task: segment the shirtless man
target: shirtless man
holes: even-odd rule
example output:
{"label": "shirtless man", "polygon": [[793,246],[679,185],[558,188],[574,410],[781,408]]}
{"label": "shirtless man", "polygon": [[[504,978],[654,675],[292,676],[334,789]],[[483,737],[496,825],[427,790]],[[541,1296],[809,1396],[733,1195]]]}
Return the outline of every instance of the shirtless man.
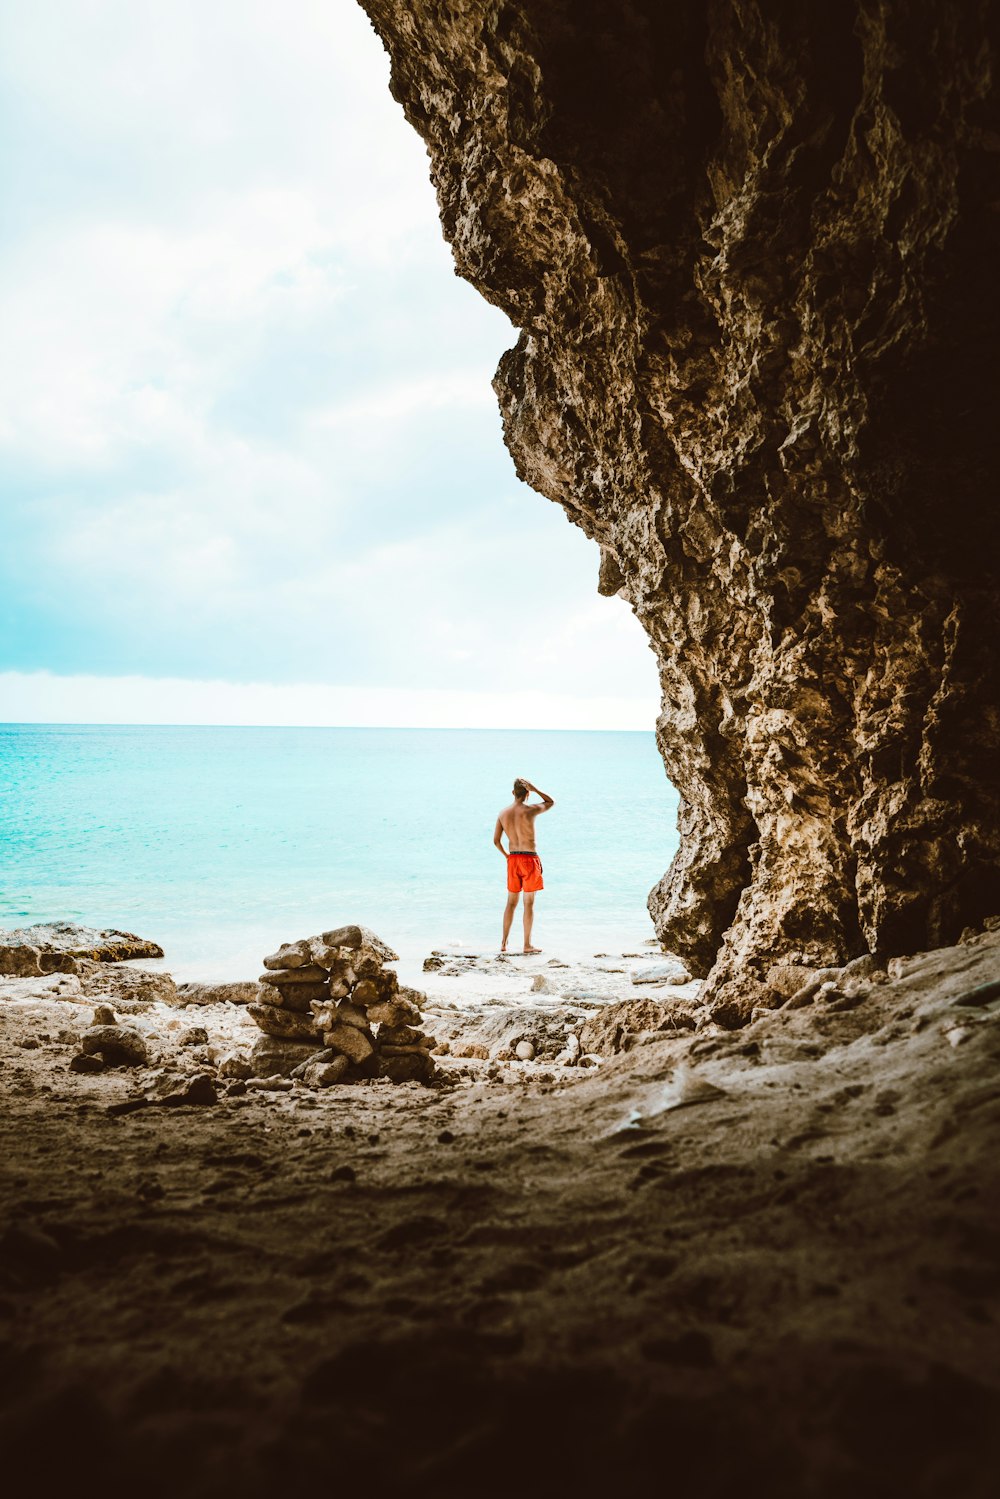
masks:
{"label": "shirtless man", "polygon": [[[535,836],[535,819],[554,805],[554,800],[521,776],[513,782],[514,802],[499,814],[494,831],[494,845],[506,859],[508,896],[503,918],[503,935],[501,952],[506,952],[508,939],[518,901],[523,892],[524,897],[523,916],[524,940],[523,953],[531,955],[542,951],[531,944],[534,895],[543,888],[542,865],[536,851]],[[526,805],[526,799],[530,792],[542,798],[541,805]],[[501,840],[505,833],[508,840],[508,851],[504,850]]]}

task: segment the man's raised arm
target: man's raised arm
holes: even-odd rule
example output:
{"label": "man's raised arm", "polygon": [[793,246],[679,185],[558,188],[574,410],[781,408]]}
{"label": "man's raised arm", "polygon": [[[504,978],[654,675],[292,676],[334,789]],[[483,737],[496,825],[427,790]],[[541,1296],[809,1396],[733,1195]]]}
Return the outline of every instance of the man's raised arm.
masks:
{"label": "man's raised arm", "polygon": [[529,792],[538,795],[542,800],[544,806],[528,809],[538,813],[550,810],[554,805],[554,799],[522,777]]}

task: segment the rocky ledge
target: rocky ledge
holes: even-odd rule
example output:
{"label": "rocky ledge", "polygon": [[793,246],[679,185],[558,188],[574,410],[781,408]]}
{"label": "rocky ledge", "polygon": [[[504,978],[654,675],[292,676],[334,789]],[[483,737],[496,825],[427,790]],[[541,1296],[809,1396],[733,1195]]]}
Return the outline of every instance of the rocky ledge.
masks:
{"label": "rocky ledge", "polygon": [[115,930],[99,930],[70,923],[42,923],[19,929],[0,931],[0,974],[28,977],[54,972],[83,973],[88,962],[115,963],[126,959],[163,958],[164,952],[160,945],[131,933]]}
{"label": "rocky ledge", "polygon": [[522,330],[495,376],[507,441],[519,473],[601,546],[600,591],[626,598],[650,636],[664,695],[657,736],[668,775],[681,794],[679,855],[650,898],[659,936],[720,990],[736,974],[762,978],[778,959],[834,966],[870,951],[887,956],[951,941],[1000,907],[1000,511],[987,499],[995,484],[995,351],[1000,340],[997,41],[989,5],[958,0],[795,6],[748,0],[622,0],[361,0],[392,56],[392,90],[423,139],[457,269]]}

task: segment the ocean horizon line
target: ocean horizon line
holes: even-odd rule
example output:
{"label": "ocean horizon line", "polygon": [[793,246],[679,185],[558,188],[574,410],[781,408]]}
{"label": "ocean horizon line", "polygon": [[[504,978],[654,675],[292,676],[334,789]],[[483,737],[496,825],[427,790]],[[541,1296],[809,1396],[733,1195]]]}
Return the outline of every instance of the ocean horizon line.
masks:
{"label": "ocean horizon line", "polygon": [[118,729],[155,727],[169,729],[249,729],[282,731],[287,729],[327,731],[442,733],[470,733],[493,734],[497,733],[582,734],[655,734],[655,728],[618,728],[524,727],[517,725],[456,725],[368,724],[236,723],[181,722],[149,720],[121,721],[73,720],[0,720],[0,729],[15,728],[73,728]]}

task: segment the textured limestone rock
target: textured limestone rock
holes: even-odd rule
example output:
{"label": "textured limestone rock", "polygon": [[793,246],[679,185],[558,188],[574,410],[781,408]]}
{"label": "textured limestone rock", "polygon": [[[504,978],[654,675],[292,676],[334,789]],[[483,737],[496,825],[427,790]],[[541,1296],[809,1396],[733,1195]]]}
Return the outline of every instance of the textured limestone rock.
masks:
{"label": "textured limestone rock", "polygon": [[603,1056],[612,1055],[628,1049],[633,1037],[645,1031],[693,1030],[695,1026],[695,1007],[679,1002],[662,1002],[650,999],[624,1001],[608,1005],[585,1020],[580,1032],[580,1045],[585,1052]]}
{"label": "textured limestone rock", "polygon": [[[155,943],[131,933],[114,930],[99,930],[70,923],[39,923],[26,928],[0,932],[0,949],[10,946],[23,945],[35,948],[47,956],[63,955],[72,958],[86,958],[103,962],[115,962],[131,958],[160,958],[164,956],[163,949]],[[51,967],[40,971],[54,971]]]}
{"label": "textured limestone rock", "polygon": [[173,976],[165,972],[150,972],[127,963],[93,961],[86,959],[75,959],[82,992],[88,996],[109,998],[116,1003],[136,1003],[147,1006],[157,1001],[173,1005],[182,1003]]}
{"label": "textured limestone rock", "polygon": [[679,855],[649,899],[659,937],[701,976],[712,967],[717,988],[746,967],[761,975],[780,958],[821,966],[868,951],[901,952],[950,940],[1000,906],[998,509],[993,501],[998,296],[997,41],[989,6],[976,0],[794,6],[743,0],[505,0],[362,0],[392,56],[392,90],[428,146],[443,226],[460,272],[522,330],[494,380],[517,470],[601,546],[600,590],[629,600],[659,661],[663,700],[657,742],[681,798]]}

